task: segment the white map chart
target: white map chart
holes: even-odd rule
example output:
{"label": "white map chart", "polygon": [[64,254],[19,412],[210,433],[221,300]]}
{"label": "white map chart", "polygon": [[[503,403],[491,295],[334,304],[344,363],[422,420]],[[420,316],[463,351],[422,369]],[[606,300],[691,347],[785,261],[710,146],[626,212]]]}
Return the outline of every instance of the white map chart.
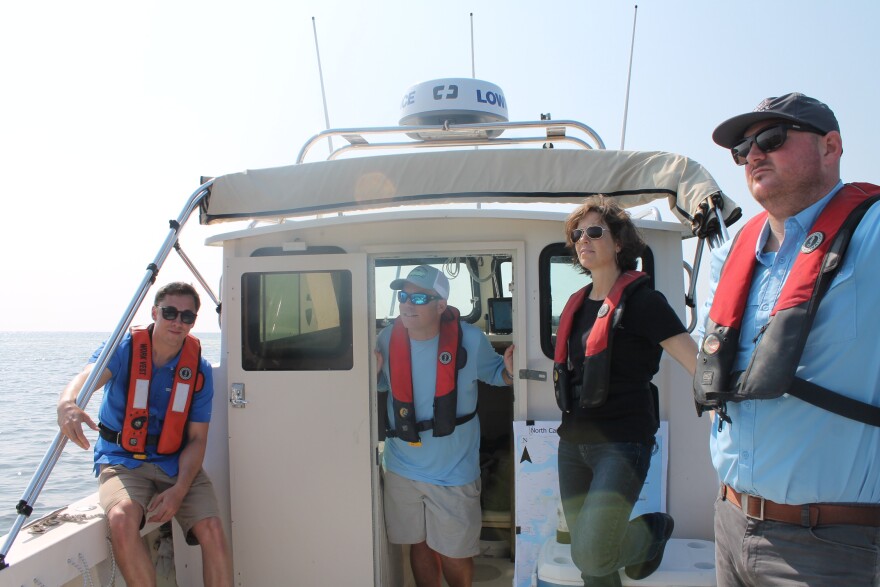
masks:
{"label": "white map chart", "polygon": [[[516,564],[514,582],[514,587],[530,587],[540,549],[546,540],[555,535],[557,529],[559,500],[557,460],[558,436],[556,431],[559,421],[517,421],[513,423],[514,437],[516,519]],[[642,492],[634,508],[632,517],[654,511],[666,511],[667,441],[668,423],[663,421],[657,434],[658,449],[652,458],[652,463]]]}

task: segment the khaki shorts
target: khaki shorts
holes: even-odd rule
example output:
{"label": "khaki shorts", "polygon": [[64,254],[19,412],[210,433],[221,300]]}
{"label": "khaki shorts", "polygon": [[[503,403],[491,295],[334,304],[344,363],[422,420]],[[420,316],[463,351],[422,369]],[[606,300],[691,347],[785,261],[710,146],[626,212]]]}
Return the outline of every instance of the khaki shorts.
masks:
{"label": "khaki shorts", "polygon": [[[102,465],[99,477],[99,495],[100,503],[105,512],[109,512],[113,507],[123,501],[129,500],[139,504],[145,515],[147,508],[153,497],[174,485],[176,481],[176,477],[170,477],[157,465],[145,463],[139,467],[130,469],[122,465]],[[213,517],[219,517],[219,508],[211,481],[202,468],[195,478],[175,517],[183,530],[188,544],[195,545],[199,543],[191,532],[192,527],[201,520]],[[145,525],[146,514],[141,520],[141,528]]]}
{"label": "khaki shorts", "polygon": [[389,541],[395,544],[415,544],[425,541],[430,548],[444,556],[451,558],[468,558],[478,555],[480,551],[479,542],[482,520],[480,501],[480,479],[462,486],[440,486],[408,479],[389,471],[384,471],[384,502],[386,529]]}

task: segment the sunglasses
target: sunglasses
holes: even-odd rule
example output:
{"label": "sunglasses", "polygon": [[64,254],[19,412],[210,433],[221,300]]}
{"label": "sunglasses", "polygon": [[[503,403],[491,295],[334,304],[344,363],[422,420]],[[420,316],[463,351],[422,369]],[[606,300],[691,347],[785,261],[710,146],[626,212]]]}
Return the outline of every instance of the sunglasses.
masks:
{"label": "sunglasses", "polygon": [[780,148],[785,144],[787,137],[787,131],[790,129],[798,131],[815,133],[816,134],[825,134],[811,127],[792,124],[778,124],[762,130],[749,137],[745,137],[731,149],[732,156],[737,165],[742,166],[747,163],[747,157],[751,149],[753,142],[763,153],[768,153],[776,150]]}
{"label": "sunglasses", "polygon": [[414,305],[425,305],[431,301],[444,299],[440,296],[423,293],[409,293],[401,290],[397,292],[397,300],[402,304],[408,301]]}
{"label": "sunglasses", "polygon": [[591,240],[600,239],[607,229],[601,226],[596,225],[592,225],[583,229],[579,228],[572,230],[570,236],[572,242],[577,243],[582,239],[584,235]]}
{"label": "sunglasses", "polygon": [[169,321],[175,321],[179,315],[183,324],[191,325],[196,321],[197,314],[188,310],[180,311],[176,308],[171,306],[157,306],[161,311],[162,318]]}

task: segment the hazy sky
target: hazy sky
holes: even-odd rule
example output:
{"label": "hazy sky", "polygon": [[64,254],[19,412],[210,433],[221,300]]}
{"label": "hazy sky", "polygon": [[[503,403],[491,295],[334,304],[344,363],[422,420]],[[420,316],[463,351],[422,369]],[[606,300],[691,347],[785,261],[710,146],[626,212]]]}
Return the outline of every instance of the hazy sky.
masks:
{"label": "hazy sky", "polygon": [[[303,141],[325,128],[311,16],[316,18],[331,127],[397,125],[401,97],[411,85],[434,78],[471,76],[470,12],[474,14],[476,76],[499,85],[505,93],[511,120],[535,120],[542,114],[583,121],[599,132],[609,147],[619,149],[635,3],[619,1],[342,1],[62,1],[6,2],[0,12],[0,188],[3,210],[0,234],[0,330],[112,330],[168,232],[168,219],[176,218],[201,177],[293,163]],[[877,112],[880,2],[642,0],[639,5],[625,148],[679,152],[703,163],[749,216],[759,209],[747,193],[741,170],[709,136],[721,120],[752,109],[762,98],[797,90],[822,99],[834,109],[843,128],[843,179],[880,182],[876,143],[880,130]],[[219,290],[220,251],[202,246],[205,238],[231,227],[200,227],[194,219],[183,231],[180,243],[215,290]],[[193,278],[174,254],[157,281]],[[196,332],[218,329],[209,310],[200,317]]]}

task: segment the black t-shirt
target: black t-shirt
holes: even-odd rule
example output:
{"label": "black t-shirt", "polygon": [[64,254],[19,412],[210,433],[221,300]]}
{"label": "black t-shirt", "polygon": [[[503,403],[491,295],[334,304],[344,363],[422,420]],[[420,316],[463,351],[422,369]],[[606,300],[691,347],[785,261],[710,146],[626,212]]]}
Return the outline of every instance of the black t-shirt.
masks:
{"label": "black t-shirt", "polygon": [[[662,349],[659,343],[671,337],[684,333],[686,329],[663,295],[645,285],[634,291],[626,300],[622,318],[612,337],[609,396],[602,406],[594,408],[574,408],[571,414],[563,413],[559,434],[562,439],[573,443],[632,442],[651,443],[658,427],[658,417],[655,413],[653,398],[649,383],[658,370]],[[583,305],[575,314],[569,341],[569,361],[572,366],[571,381],[578,382],[582,380],[586,338],[595,321],[597,313],[603,302],[585,298]]]}

